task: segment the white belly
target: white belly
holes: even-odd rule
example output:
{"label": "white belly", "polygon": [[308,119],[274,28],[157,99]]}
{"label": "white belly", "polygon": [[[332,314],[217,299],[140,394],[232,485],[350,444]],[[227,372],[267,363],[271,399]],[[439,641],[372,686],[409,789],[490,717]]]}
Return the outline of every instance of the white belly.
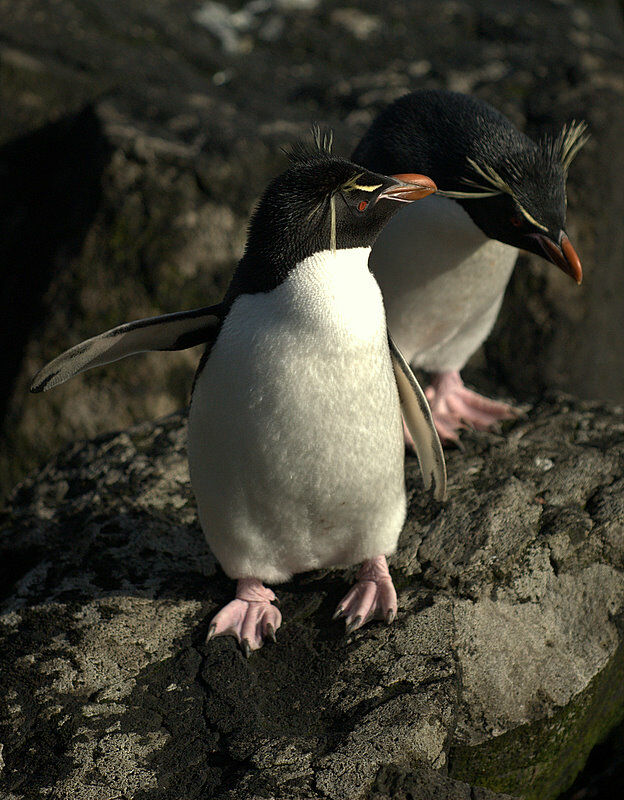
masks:
{"label": "white belly", "polygon": [[458,204],[450,199],[432,196],[406,207],[389,222],[380,235],[372,251],[370,264],[383,293],[389,327],[398,345],[413,365],[434,371],[460,369],[485,339],[494,323],[517,256],[517,249],[487,238]]}
{"label": "white belly", "polygon": [[318,254],[299,265],[285,282],[269,293],[239,296],[230,311],[194,391],[189,418],[189,464],[202,527],[210,546],[230,577],[255,577],[272,583],[286,580],[294,573],[326,566],[350,564],[394,550],[405,516],[402,434],[398,396],[387,344],[385,318],[379,288],[367,268],[368,248]]}

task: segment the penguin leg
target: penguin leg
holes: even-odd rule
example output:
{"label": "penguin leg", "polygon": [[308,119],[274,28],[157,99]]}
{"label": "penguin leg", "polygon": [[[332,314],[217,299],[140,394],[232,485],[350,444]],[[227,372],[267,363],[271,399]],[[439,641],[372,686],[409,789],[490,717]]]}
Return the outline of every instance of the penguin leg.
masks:
{"label": "penguin leg", "polygon": [[334,619],[345,618],[346,632],[350,633],[366,624],[370,619],[383,619],[388,625],[395,619],[397,612],[397,597],[385,556],[380,555],[363,563],[357,575],[357,582],[339,604],[334,615]]}
{"label": "penguin leg", "polygon": [[280,627],[282,619],[280,611],[271,602],[276,600],[275,594],[258,580],[253,578],[238,579],[236,597],[216,614],[210,624],[207,641],[216,636],[230,635],[236,638],[246,657],[253,651],[259,649],[267,637],[275,642],[275,631]]}
{"label": "penguin leg", "polygon": [[457,431],[467,426],[479,430],[495,429],[500,421],[516,418],[522,413],[508,404],[486,398],[466,388],[457,370],[434,374],[432,382],[425,392],[430,404],[435,426],[442,441],[459,443]]}

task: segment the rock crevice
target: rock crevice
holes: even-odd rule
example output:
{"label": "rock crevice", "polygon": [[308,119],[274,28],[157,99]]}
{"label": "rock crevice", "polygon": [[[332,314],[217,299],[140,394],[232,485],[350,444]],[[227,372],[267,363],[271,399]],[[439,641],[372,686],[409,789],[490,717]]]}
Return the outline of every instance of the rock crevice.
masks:
{"label": "rock crevice", "polygon": [[219,570],[199,530],[185,462],[185,420],[182,414],[71,446],[17,489],[3,518],[0,553],[5,579],[0,606],[0,673],[7,703],[0,714],[3,767],[0,785],[10,798],[53,797],[98,800],[105,794],[145,799],[270,797],[283,798],[431,797],[492,797],[504,794],[550,800],[571,782],[596,740],[617,722],[623,711],[620,619],[624,605],[624,538],[621,477],[624,464],[624,420],[621,410],[553,397],[508,427],[505,437],[468,433],[465,453],[449,453],[450,494],[446,505],[431,504],[423,494],[416,462],[406,463],[411,509],[392,566],[399,594],[399,614],[392,627],[374,623],[348,637],[330,617],[354,570],[306,574],[276,589],[285,619],[276,645],[266,646],[246,661],[230,638],[204,643],[210,617],[231,593],[231,583]]}

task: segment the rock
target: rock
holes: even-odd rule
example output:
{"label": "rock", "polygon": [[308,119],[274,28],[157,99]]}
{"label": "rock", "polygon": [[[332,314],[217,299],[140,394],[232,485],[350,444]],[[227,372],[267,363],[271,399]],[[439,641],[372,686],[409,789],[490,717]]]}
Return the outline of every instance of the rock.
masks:
{"label": "rock", "polygon": [[433,15],[426,0],[386,1],[382,11],[370,0],[353,9],[339,0],[252,0],[248,2],[149,3],[144,0],[112,0],[98,9],[62,0],[39,0],[35,14],[28,0],[4,0],[0,26],[1,91],[0,170],[11,203],[0,211],[0,258],[11,267],[3,272],[0,307],[9,332],[4,348],[8,373],[0,399],[3,432],[0,459],[0,484],[8,489],[30,469],[42,464],[62,444],[171,412],[186,402],[196,356],[188,353],[146,358],[82,377],[43,400],[26,395],[32,374],[47,360],[78,341],[128,319],[219,301],[242,248],[249,211],[267,180],[286,165],[281,150],[318,120],[335,126],[337,151],[349,154],[377,110],[401,94],[418,87],[446,87],[472,92],[496,105],[533,136],[555,129],[570,117],[588,117],[593,139],[574,164],[570,177],[570,234],[582,257],[587,279],[581,290],[541,259],[521,259],[499,322],[486,348],[488,370],[518,397],[536,398],[545,388],[561,388],[586,397],[623,401],[621,315],[624,196],[619,185],[624,148],[622,45],[624,41],[621,4],[613,0],[596,3],[533,1],[529,13],[521,3],[502,6],[485,0],[440,0]]}
{"label": "rock", "polygon": [[583,771],[579,774],[571,787],[561,796],[560,800],[597,800],[611,796],[618,797],[624,790],[624,726],[621,722],[609,735],[607,739],[594,748]]}
{"label": "rock", "polygon": [[77,800],[122,796],[152,800],[262,798],[388,799],[465,798],[491,800],[508,795],[551,800],[573,781],[592,747],[622,716],[624,572],[623,498],[624,420],[622,409],[552,397],[506,428],[505,437],[468,432],[465,453],[449,451],[449,501],[439,506],[423,496],[416,462],[407,460],[410,513],[391,567],[399,594],[399,615],[391,627],[374,623],[346,638],[331,616],[355,570],[305,574],[277,588],[285,620],[277,641],[245,660],[231,638],[204,643],[211,614],[230,596],[233,584],[220,572],[199,531],[186,467],[184,415],[180,414],[70,446],[17,488],[3,516],[0,537],[0,681],[7,707],[0,712],[0,741],[4,745],[0,792],[13,799],[47,796]]}

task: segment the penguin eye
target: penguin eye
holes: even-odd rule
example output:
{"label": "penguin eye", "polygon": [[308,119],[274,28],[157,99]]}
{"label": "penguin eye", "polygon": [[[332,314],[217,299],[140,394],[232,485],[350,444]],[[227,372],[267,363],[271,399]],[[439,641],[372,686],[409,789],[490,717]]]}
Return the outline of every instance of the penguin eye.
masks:
{"label": "penguin eye", "polygon": [[368,205],[368,201],[361,201],[358,205],[357,207],[359,212],[364,212],[366,209]]}
{"label": "penguin eye", "polygon": [[515,227],[522,227],[524,223],[522,217],[518,215],[514,215],[516,216],[512,216],[510,220],[511,224]]}

